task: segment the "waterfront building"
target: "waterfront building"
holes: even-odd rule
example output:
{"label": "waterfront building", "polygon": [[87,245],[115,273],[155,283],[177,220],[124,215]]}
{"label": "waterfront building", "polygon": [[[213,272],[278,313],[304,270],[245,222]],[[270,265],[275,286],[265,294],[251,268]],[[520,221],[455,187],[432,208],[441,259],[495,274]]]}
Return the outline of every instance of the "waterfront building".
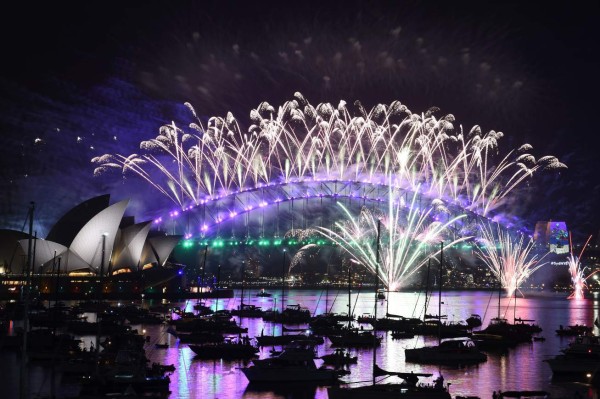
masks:
{"label": "waterfront building", "polygon": [[[30,237],[25,233],[8,230],[0,230],[0,276],[2,280],[0,296],[17,296],[24,279],[30,272],[34,287],[43,295],[49,295],[57,290],[62,293],[80,296],[91,295],[98,285],[98,277],[107,277],[101,284],[103,291],[108,294],[118,291],[142,294],[146,289],[167,291],[171,279],[181,275],[182,266],[167,263],[169,256],[182,237],[152,231],[152,221],[135,223],[133,218],[123,216],[129,201],[125,199],[109,206],[109,195],[102,195],[88,200],[71,209],[53,226],[45,239]],[[32,258],[32,270],[27,270],[27,255],[30,251]],[[181,282],[174,282],[175,286],[180,287]]]}

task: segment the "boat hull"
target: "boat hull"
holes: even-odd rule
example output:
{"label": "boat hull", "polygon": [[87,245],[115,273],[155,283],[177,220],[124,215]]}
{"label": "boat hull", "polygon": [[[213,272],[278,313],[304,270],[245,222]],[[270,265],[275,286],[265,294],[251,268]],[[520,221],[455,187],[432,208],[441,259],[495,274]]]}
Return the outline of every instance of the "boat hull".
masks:
{"label": "boat hull", "polygon": [[474,364],[484,362],[488,359],[485,354],[478,352],[463,352],[441,351],[434,348],[419,348],[417,349],[405,349],[406,361],[423,364]]}
{"label": "boat hull", "polygon": [[328,395],[329,399],[362,399],[366,398],[379,399],[451,399],[451,395],[444,389],[437,389],[430,386],[410,388],[403,384],[376,384],[366,386],[350,388],[340,387],[332,387],[328,388]]}
{"label": "boat hull", "polygon": [[586,380],[593,377],[600,369],[600,357],[596,356],[592,356],[587,358],[579,357],[572,357],[564,355],[559,355],[554,358],[545,360],[551,368],[553,374],[553,378],[571,378],[581,380]]}
{"label": "boat hull", "polygon": [[253,366],[251,367],[241,368],[241,370],[250,382],[300,382],[323,383],[332,383],[336,381],[339,374],[337,371],[328,369],[319,369],[317,368],[308,370],[304,367],[286,367],[280,368],[276,367],[270,368],[260,368]]}

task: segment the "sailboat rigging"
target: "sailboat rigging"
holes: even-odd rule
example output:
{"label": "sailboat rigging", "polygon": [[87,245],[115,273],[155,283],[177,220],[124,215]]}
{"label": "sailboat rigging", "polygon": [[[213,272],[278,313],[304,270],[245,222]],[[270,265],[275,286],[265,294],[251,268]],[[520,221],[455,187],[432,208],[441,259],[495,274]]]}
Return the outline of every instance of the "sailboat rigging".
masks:
{"label": "sailboat rigging", "polygon": [[405,349],[406,360],[410,362],[430,364],[464,364],[486,362],[487,356],[478,349],[473,341],[465,338],[442,341],[441,304],[442,304],[441,297],[443,269],[443,243],[442,241],[440,252],[440,276],[438,310],[438,345],[434,346],[427,346],[419,348]]}
{"label": "sailboat rigging", "polygon": [[[373,345],[372,368],[372,381],[370,385],[355,387],[346,387],[334,386],[328,388],[328,395],[330,399],[336,399],[340,398],[349,399],[357,398],[382,399],[417,399],[421,398],[436,399],[452,399],[447,389],[443,384],[443,380],[441,377],[437,379],[435,385],[421,384],[418,383],[420,377],[431,377],[433,374],[417,373],[408,373],[387,371],[380,368],[376,363],[376,345]],[[379,275],[380,233],[380,221],[378,221],[377,230],[376,257],[374,314],[376,320],[377,314]],[[404,382],[393,384],[377,384],[376,377],[385,375],[392,375],[401,378]],[[373,338],[375,343],[376,337]]]}

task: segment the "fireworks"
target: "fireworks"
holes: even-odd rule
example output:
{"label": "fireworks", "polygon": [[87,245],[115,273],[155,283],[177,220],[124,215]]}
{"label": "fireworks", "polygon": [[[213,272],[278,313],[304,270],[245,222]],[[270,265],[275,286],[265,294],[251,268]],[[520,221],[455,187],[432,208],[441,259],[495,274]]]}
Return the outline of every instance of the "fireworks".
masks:
{"label": "fireworks", "polygon": [[[416,193],[408,203],[397,190],[390,188],[387,214],[378,214],[364,207],[357,219],[340,203],[347,216],[347,222],[336,223],[337,231],[320,227],[321,234],[333,241],[343,249],[355,263],[361,264],[373,273],[379,270],[379,277],[385,287],[393,291],[398,289],[426,263],[429,257],[435,257],[439,251],[431,248],[445,239],[445,236],[455,222],[464,217],[464,214],[453,218],[447,217],[443,222],[438,220],[446,215],[438,200],[423,208],[418,206]],[[380,245],[379,268],[377,264],[376,242],[378,235],[378,222],[380,222],[380,231],[379,235]],[[468,238],[462,237],[445,244],[447,248]]]}
{"label": "fireworks", "polygon": [[478,247],[478,256],[489,268],[499,281],[501,285],[507,292],[507,296],[511,297],[519,288],[525,280],[546,263],[542,261],[546,254],[540,257],[531,253],[535,243],[531,239],[526,240],[524,236],[520,234],[516,236],[497,226],[495,234],[490,224],[481,226],[482,240],[482,245]]}
{"label": "fireworks", "polygon": [[[350,181],[373,184],[388,184],[392,187],[419,193],[430,198],[436,198],[483,216],[499,211],[508,195],[538,170],[567,167],[551,155],[537,159],[530,154],[531,146],[526,144],[501,156],[498,143],[503,136],[502,132],[490,131],[484,134],[477,125],[466,134],[461,127],[455,128],[452,114],[435,118],[435,107],[422,114],[413,113],[397,100],[388,105],[380,104],[368,111],[357,101],[355,115],[343,100],[336,107],[328,103],[312,105],[298,92],[294,99],[276,108],[265,102],[250,112],[252,124],[245,132],[230,112],[225,118],[211,117],[205,128],[191,105],[187,104],[195,119],[186,132],[174,123],[162,127],[157,138],[140,143],[141,153],[128,155],[108,154],[93,159],[97,175],[116,169],[124,176],[132,174],[140,177],[183,209],[217,197],[222,197],[276,182],[287,183],[306,181]],[[389,182],[385,176],[393,176]]]}
{"label": "fireworks", "polygon": [[292,258],[287,272],[289,275],[297,266],[306,262],[309,257],[316,255],[319,251],[320,247],[315,244],[309,244],[300,248]]}
{"label": "fireworks", "polygon": [[571,252],[568,258],[569,271],[573,287],[573,292],[569,295],[568,299],[584,299],[584,293],[583,291],[586,286],[586,282],[587,278],[584,276],[584,272],[580,262],[581,257],[585,249],[592,237],[590,236],[583,247],[581,252],[580,252],[579,256],[573,255],[572,245],[571,241],[570,243]]}

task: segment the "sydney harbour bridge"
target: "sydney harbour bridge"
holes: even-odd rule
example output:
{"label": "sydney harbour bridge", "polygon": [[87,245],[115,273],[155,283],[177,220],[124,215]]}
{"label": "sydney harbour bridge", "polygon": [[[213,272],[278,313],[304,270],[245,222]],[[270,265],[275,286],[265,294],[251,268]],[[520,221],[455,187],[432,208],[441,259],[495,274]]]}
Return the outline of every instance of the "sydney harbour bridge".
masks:
{"label": "sydney harbour bridge", "polygon": [[[495,247],[500,240],[524,240],[517,228],[507,223],[505,217],[521,186],[540,171],[567,167],[553,156],[534,157],[529,143],[512,150],[501,150],[502,132],[482,132],[478,125],[465,132],[451,114],[438,117],[436,108],[415,114],[399,101],[386,105],[381,104],[368,111],[357,101],[352,107],[342,100],[337,106],[327,103],[312,106],[299,92],[293,99],[276,108],[265,102],[250,112],[249,127],[244,129],[232,115],[201,120],[191,105],[186,104],[195,120],[183,129],[174,123],[161,127],[158,137],[141,143],[139,154],[107,154],[93,159],[97,176],[117,173],[142,179],[173,203],[171,211],[157,211],[154,220],[155,227],[166,232],[183,236],[182,246],[224,247],[234,245],[337,245],[356,262],[374,271],[377,266],[384,285],[395,288],[424,264],[425,258],[436,253],[430,249],[445,241],[447,247],[480,243]],[[375,253],[375,237],[381,240],[381,260]]]}

